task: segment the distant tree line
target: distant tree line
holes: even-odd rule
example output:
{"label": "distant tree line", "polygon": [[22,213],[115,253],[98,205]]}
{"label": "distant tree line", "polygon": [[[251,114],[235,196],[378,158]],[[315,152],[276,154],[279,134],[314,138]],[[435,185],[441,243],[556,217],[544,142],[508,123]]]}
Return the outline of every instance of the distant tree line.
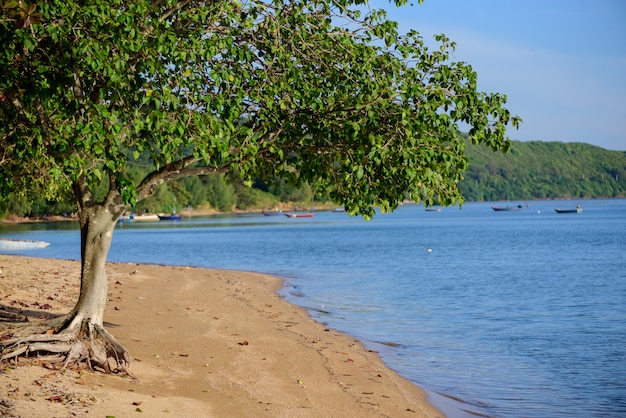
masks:
{"label": "distant tree line", "polygon": [[[240,179],[234,178],[227,178],[222,174],[195,177],[189,177],[163,184],[158,187],[154,195],[138,203],[134,209],[135,213],[166,213],[188,209],[200,209],[213,210],[217,212],[229,212],[237,210],[272,210],[281,203],[291,203],[295,206],[309,206],[316,202],[324,202],[328,199],[322,195],[314,197],[312,189],[308,184],[295,188],[282,181],[269,185],[257,180],[252,187],[246,187]],[[76,206],[71,197],[57,201],[49,201],[39,196],[31,196],[26,199],[17,199],[12,195],[6,197],[0,204],[0,217],[14,216],[40,218],[45,216],[70,215],[76,212]],[[102,193],[105,193],[105,187],[103,183]]]}
{"label": "distant tree line", "polygon": [[[464,180],[458,185],[467,201],[521,200],[565,198],[611,198],[626,197],[626,152],[608,150],[588,144],[532,141],[528,142],[514,141],[508,154],[494,153],[484,147],[467,144],[467,153],[470,164]],[[310,186],[306,184],[297,189],[281,179],[270,185],[258,180],[251,187],[247,187],[235,176],[216,175],[190,177],[160,185],[153,196],[140,202],[135,208],[135,212],[169,212],[189,208],[214,210],[220,212],[227,212],[235,210],[270,210],[282,203],[314,206],[314,202],[328,202],[327,196],[315,196]],[[0,200],[0,216],[4,217],[8,215],[38,217],[53,215],[72,214],[77,210],[71,197],[57,201],[49,201],[39,196],[30,196],[26,199],[18,199],[11,195]],[[134,168],[136,180],[143,177],[150,167],[150,162],[139,159]],[[103,182],[101,193],[106,193],[106,186]]]}
{"label": "distant tree line", "polygon": [[521,200],[567,198],[613,198],[626,197],[626,152],[606,150],[600,147],[582,143],[545,142],[537,141],[528,142],[512,141],[510,152],[506,154],[489,153],[479,147],[467,145],[467,153],[470,163],[464,179],[460,184],[460,190],[468,201]]}

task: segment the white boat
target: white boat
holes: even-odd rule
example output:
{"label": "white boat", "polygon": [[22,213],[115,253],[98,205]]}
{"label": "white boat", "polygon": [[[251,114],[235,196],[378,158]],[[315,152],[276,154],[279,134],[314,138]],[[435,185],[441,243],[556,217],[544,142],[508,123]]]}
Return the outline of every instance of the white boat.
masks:
{"label": "white boat", "polygon": [[51,244],[45,241],[31,240],[21,240],[5,238],[0,238],[0,249],[5,250],[17,250],[28,249],[43,248],[47,247]]}
{"label": "white boat", "polygon": [[159,221],[159,216],[156,214],[135,214],[133,218],[133,221],[137,222],[146,221]]}
{"label": "white boat", "polygon": [[123,223],[132,222],[134,219],[134,215],[132,214],[130,215],[124,215],[120,216],[117,222],[119,223]]}

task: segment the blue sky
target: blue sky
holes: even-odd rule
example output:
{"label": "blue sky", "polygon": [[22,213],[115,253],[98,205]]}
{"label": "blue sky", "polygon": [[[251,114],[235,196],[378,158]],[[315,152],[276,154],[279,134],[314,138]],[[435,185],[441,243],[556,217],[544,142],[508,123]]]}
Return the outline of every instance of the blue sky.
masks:
{"label": "blue sky", "polygon": [[521,116],[524,121],[519,130],[510,129],[508,133],[511,139],[591,143],[609,149],[626,151],[626,0],[428,0],[396,9],[385,0],[372,0],[370,6],[374,8],[386,8],[389,19],[398,21],[401,33],[414,28],[430,43],[434,34],[444,33],[457,44],[454,60],[468,62],[478,74],[479,89],[488,92],[499,92],[507,95],[507,106],[512,113]]}

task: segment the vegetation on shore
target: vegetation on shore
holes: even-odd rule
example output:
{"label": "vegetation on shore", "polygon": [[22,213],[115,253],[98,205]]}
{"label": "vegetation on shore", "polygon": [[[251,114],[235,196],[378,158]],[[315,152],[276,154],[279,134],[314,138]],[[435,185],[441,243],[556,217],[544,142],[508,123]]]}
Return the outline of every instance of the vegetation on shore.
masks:
{"label": "vegetation on shore", "polygon": [[542,199],[591,198],[617,198],[626,197],[626,152],[608,150],[590,144],[534,141],[529,142],[513,141],[510,150],[507,154],[487,152],[479,147],[468,145],[466,150],[470,163],[464,179],[458,187],[468,201],[523,200]]}
{"label": "vegetation on shore", "polygon": [[[571,198],[613,198],[626,197],[626,152],[608,150],[588,144],[532,141],[528,142],[512,141],[511,151],[506,154],[495,153],[483,147],[467,145],[467,154],[470,161],[469,169],[459,187],[467,201],[521,200]],[[289,208],[298,207],[331,207],[335,205],[328,196],[315,193],[308,183],[297,188],[279,180],[270,186],[258,178],[251,188],[245,187],[240,179],[218,174],[200,177],[189,177],[160,185],[153,196],[138,203],[134,209],[137,212],[165,212],[191,209],[195,211],[216,212],[271,210],[277,207]],[[8,216],[37,218],[74,213],[77,209],[72,197],[59,201],[48,201],[38,196],[21,199],[11,195],[6,202],[0,203],[0,212],[2,219]],[[150,167],[147,162],[137,162],[134,169],[137,178],[141,178]],[[106,184],[102,184],[101,194],[106,193]]]}

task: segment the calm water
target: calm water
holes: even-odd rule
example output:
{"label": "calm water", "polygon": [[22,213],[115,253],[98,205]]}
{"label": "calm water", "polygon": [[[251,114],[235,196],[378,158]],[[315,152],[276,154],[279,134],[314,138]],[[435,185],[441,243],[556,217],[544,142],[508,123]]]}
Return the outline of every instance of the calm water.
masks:
{"label": "calm water", "polygon": [[[386,364],[433,393],[433,398],[451,416],[468,416],[463,410],[495,417],[626,416],[626,200],[600,200],[577,202],[531,202],[529,208],[518,212],[492,212],[489,203],[471,203],[437,212],[425,212],[421,206],[405,205],[392,214],[380,214],[371,223],[339,213],[317,213],[313,219],[293,219],[255,215],[217,216],[171,223],[124,224],[116,229],[109,261],[187,265],[267,272],[287,278],[282,294],[290,301],[308,308],[315,319],[359,338],[370,348],[380,351]],[[76,223],[0,227],[0,236],[49,241],[51,247],[19,253],[24,255],[79,259],[79,237]],[[579,202],[584,208],[583,214],[555,214],[554,207],[573,207]],[[449,397],[459,398],[462,402],[444,401]]]}

